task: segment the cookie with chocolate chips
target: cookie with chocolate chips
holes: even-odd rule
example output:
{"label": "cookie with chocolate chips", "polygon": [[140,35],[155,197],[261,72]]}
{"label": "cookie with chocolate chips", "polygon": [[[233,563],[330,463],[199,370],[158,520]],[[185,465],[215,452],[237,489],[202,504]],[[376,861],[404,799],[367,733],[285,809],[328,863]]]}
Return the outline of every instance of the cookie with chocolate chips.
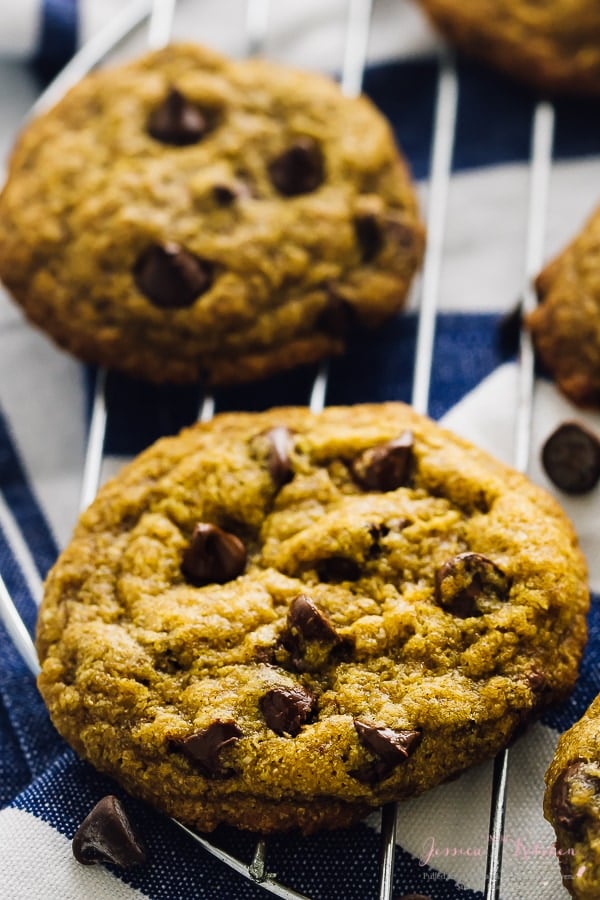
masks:
{"label": "cookie with chocolate chips", "polygon": [[582,718],[560,737],[555,755],[546,774],[546,790],[544,800],[545,816],[555,829],[557,856],[566,889],[578,900],[596,900],[600,895],[600,695],[592,703]]}
{"label": "cookie with chocolate chips", "polygon": [[539,305],[525,320],[531,331],[536,351],[563,393],[576,404],[583,407],[600,408],[600,281],[598,275],[600,271],[600,207],[598,207],[575,238],[545,267],[536,280]]}
{"label": "cookie with chocolate chips", "polygon": [[301,72],[259,59],[234,62],[191,44],[177,44],[147,55],[127,65],[89,75],[48,112],[26,126],[12,154],[7,182],[0,197],[0,277],[30,320],[48,332],[58,344],[84,360],[155,381],[224,384],[249,380],[343,352],[351,330],[379,326],[401,308],[422,255],[424,235],[410,178],[387,121],[368,99],[346,97],[335,82],[317,73]]}
{"label": "cookie with chocolate chips", "polygon": [[538,90],[600,96],[600,6],[596,0],[489,0],[418,0],[436,28],[453,44],[465,53],[497,68],[504,73],[529,84]]}
{"label": "cookie with chocolate chips", "polygon": [[37,629],[41,691],[56,727],[80,754],[132,792],[193,827],[206,831],[224,822],[260,832],[345,826],[383,803],[416,795],[497,753],[548,705],[564,698],[574,684],[586,635],[587,573],[571,527],[555,501],[523,477],[400,403],[334,408],[315,415],[303,407],[222,415],[155,443],[102,489],[48,576]]}

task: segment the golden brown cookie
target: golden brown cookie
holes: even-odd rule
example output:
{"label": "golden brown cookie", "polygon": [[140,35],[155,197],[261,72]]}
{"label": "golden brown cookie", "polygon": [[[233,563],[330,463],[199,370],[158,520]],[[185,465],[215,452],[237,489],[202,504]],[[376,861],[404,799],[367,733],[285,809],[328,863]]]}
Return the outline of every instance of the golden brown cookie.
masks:
{"label": "golden brown cookie", "polygon": [[526,319],[532,334],[537,352],[563,392],[577,405],[600,407],[600,207],[591,217],[581,232],[564,251],[547,266],[537,279],[536,285],[540,304]]}
{"label": "golden brown cookie", "polygon": [[521,476],[400,403],[327,409],[318,415],[301,408],[278,408],[265,413],[225,413],[155,444],[103,487],[48,577],[36,635],[42,671],[38,684],[56,727],[81,756],[157,807],[202,831],[222,822],[264,832],[300,827],[304,832],[347,825],[384,802],[416,795],[496,753],[548,705],[565,697],[574,684],[585,639],[588,602],[585,565],[570,524],[554,500]]}
{"label": "golden brown cookie", "polygon": [[50,111],[27,125],[13,153],[7,184],[0,198],[0,276],[30,319],[82,359],[157,381],[193,381],[201,377],[214,384],[247,380],[343,351],[349,328],[377,326],[400,309],[422,254],[424,235],[411,182],[387,121],[366,98],[345,98],[337,84],[322,75],[298,71],[257,59],[234,62],[194,45],[173,45],[124,66],[89,75]]}
{"label": "golden brown cookie", "polygon": [[595,0],[488,0],[418,0],[430,17],[433,23],[449,41],[465,52],[495,66],[504,72],[543,90],[600,95],[600,4]]}
{"label": "golden brown cookie", "polygon": [[565,887],[577,900],[596,900],[600,895],[600,695],[593,702],[581,719],[560,737],[555,755],[546,775],[546,789],[544,801],[544,810],[546,817],[554,827],[557,838],[556,848]]}

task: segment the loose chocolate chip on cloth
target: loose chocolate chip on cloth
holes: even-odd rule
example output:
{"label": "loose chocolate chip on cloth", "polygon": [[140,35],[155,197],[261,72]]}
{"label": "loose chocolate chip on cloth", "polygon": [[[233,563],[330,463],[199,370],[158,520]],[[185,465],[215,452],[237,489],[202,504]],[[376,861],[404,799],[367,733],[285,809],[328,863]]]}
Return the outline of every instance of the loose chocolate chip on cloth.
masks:
{"label": "loose chocolate chip on cloth", "polygon": [[348,825],[383,803],[416,795],[496,753],[550,704],[564,699],[574,684],[586,635],[587,571],[570,525],[555,501],[520,475],[400,403],[329,408],[317,415],[304,408],[277,408],[261,413],[224,413],[153,445],[100,490],[48,577],[36,631],[42,671],[38,684],[55,726],[79,754],[133,793],[189,825],[206,832],[223,822],[263,833],[298,828],[305,832]]}
{"label": "loose chocolate chip on cloth", "polygon": [[575,422],[567,422],[560,425],[547,439],[542,448],[542,463],[549,478],[562,491],[572,494],[586,493],[595,487],[600,477],[600,441],[592,432]]}
{"label": "loose chocolate chip on cloth", "polygon": [[110,863],[124,868],[144,863],[146,859],[146,852],[136,832],[133,828],[122,803],[115,796],[109,795],[101,799],[93,808],[77,830],[73,838],[72,847],[75,858],[84,865],[92,865],[96,863]]}
{"label": "loose chocolate chip on cloth", "polygon": [[195,382],[202,378],[212,385],[246,381],[344,352],[349,327],[374,329],[402,308],[423,251],[424,236],[411,179],[388,122],[366,97],[346,97],[333,79],[258,59],[231,62],[211,51],[189,44],[171,45],[127,65],[94,73],[71,90],[55,107],[26,126],[12,154],[7,182],[0,197],[0,277],[30,320],[49,333],[59,345],[85,360],[157,382]]}

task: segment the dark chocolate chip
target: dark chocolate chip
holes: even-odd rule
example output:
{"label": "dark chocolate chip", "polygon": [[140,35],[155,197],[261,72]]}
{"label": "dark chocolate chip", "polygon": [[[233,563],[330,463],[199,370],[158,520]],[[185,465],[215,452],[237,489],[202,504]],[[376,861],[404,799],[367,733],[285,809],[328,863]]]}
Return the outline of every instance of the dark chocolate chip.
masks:
{"label": "dark chocolate chip", "polygon": [[109,863],[122,867],[128,867],[146,862],[146,852],[134,830],[119,799],[111,794],[101,799],[94,807],[75,832],[72,843],[72,851],[76,860],[85,865],[91,865],[97,863]]}
{"label": "dark chocolate chip", "polygon": [[211,263],[191,253],[172,241],[164,244],[151,244],[140,254],[133,268],[133,277],[138,290],[155,305],[162,308],[183,308],[191,306],[199,296],[210,288],[213,278],[213,267]]}
{"label": "dark chocolate chip", "polygon": [[338,636],[334,628],[325,615],[321,613],[310,597],[300,593],[291,603],[287,618],[288,628],[293,631],[297,631],[306,640],[313,640],[325,642],[338,641]]}
{"label": "dark chocolate chip", "polygon": [[352,463],[352,473],[354,478],[364,489],[380,491],[391,491],[408,484],[412,469],[414,439],[411,431],[405,430],[400,437],[385,444],[369,448],[361,453]]}
{"label": "dark chocolate chip", "polygon": [[361,250],[362,261],[367,263],[373,260],[379,253],[383,245],[383,241],[382,232],[376,215],[372,213],[367,213],[356,217],[354,225],[357,240]]}
{"label": "dark chocolate chip", "polygon": [[532,669],[527,674],[526,678],[532,692],[537,695],[544,693],[549,689],[549,686],[547,677],[536,669]]}
{"label": "dark chocolate chip", "polygon": [[493,610],[500,603],[506,602],[511,586],[510,578],[491,560],[479,553],[465,552],[450,559],[437,570],[435,577],[435,591],[436,601],[445,609],[460,618],[482,615]]}
{"label": "dark chocolate chip", "polygon": [[222,750],[239,740],[243,733],[233,720],[225,721],[217,720],[206,728],[183,739],[174,739],[171,743],[185,755],[206,777],[213,778],[223,777],[228,772],[221,767],[220,755]]}
{"label": "dark chocolate chip", "polygon": [[292,442],[291,432],[285,426],[277,426],[266,433],[269,444],[268,469],[274,484],[280,487],[292,480],[294,472],[291,465],[290,454]]}
{"label": "dark chocolate chip", "polygon": [[321,581],[330,582],[355,581],[359,579],[362,574],[362,570],[358,563],[354,560],[343,556],[332,556],[323,560],[319,560],[316,564],[316,571]]}
{"label": "dark chocolate chip", "polygon": [[153,110],[148,119],[147,128],[150,135],[162,143],[178,146],[185,146],[197,143],[206,135],[210,128],[207,116],[197,105],[186,99],[184,95],[176,89],[172,88],[160,105]]}
{"label": "dark chocolate chip", "polygon": [[408,758],[415,750],[422,740],[422,732],[418,730],[396,730],[383,726],[379,726],[355,719],[354,724],[360,743],[376,756],[375,764],[360,770],[356,770],[351,773],[359,780],[370,783],[387,777],[396,766]]}
{"label": "dark chocolate chip", "polygon": [[355,325],[357,318],[356,312],[351,303],[337,294],[332,286],[328,286],[326,302],[319,314],[315,326],[321,331],[334,338],[344,338]]}
{"label": "dark chocolate chip", "polygon": [[573,833],[577,833],[589,815],[589,811],[587,806],[578,807],[574,806],[571,800],[571,786],[577,781],[583,784],[597,796],[600,792],[600,780],[586,773],[586,763],[582,760],[578,760],[567,767],[558,777],[554,784],[551,794],[551,809],[555,823],[562,828]]}
{"label": "dark chocolate chip", "polygon": [[571,494],[581,494],[592,490],[596,485],[600,477],[600,442],[594,434],[575,422],[566,422],[558,427],[546,441],[542,449],[541,457],[544,468],[549,478],[561,491]]}
{"label": "dark chocolate chip", "polygon": [[213,195],[216,202],[223,207],[229,207],[236,201],[250,196],[250,190],[243,182],[237,181],[230,184],[216,184],[213,188]]}
{"label": "dark chocolate chip", "polygon": [[269,690],[260,700],[259,705],[268,727],[280,735],[288,734],[296,736],[314,711],[316,704],[316,699],[310,692],[301,687],[294,688],[280,688]]}
{"label": "dark chocolate chip", "polygon": [[297,138],[293,144],[270,162],[268,169],[271,180],[276,189],[285,196],[293,196],[310,193],[320,186],[324,179],[324,164],[322,152],[315,140],[307,136],[302,136]]}
{"label": "dark chocolate chip", "polygon": [[210,583],[222,583],[235,579],[244,571],[247,557],[246,549],[242,541],[236,536],[212,524],[198,523],[195,527],[191,542],[182,554],[182,571],[187,580],[198,587]]}

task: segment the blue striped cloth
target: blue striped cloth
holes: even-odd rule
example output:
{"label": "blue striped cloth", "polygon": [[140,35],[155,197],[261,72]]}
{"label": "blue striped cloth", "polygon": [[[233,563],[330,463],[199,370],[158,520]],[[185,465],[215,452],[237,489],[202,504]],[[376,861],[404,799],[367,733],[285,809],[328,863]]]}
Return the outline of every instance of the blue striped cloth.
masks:
{"label": "blue striped cloth", "polygon": [[[115,784],[78,759],[53,730],[31,676],[0,625],[0,884],[9,885],[9,900],[122,897],[174,900],[259,900],[266,895],[260,887],[240,877],[195,844],[170,821],[122,792]],[[514,349],[500,345],[497,323],[517,295],[497,289],[486,268],[469,268],[477,248],[522,244],[494,185],[518,181],[515,198],[525,191],[534,97],[529,91],[480,66],[459,61],[460,100],[454,159],[447,260],[442,276],[442,310],[437,321],[429,413],[511,461],[512,403],[508,388],[514,379]],[[48,478],[31,465],[39,441],[53,458],[66,450],[89,414],[94,373],[63,357],[40,336],[32,336],[44,359],[15,358],[1,351],[17,332],[29,348],[29,332],[4,299],[6,314],[0,321],[0,371],[0,485],[2,500],[23,537],[39,577],[43,577],[59,551],[60,515],[49,501]],[[414,892],[439,900],[482,898],[488,831],[490,767],[486,765],[400,808],[393,897]],[[509,900],[558,900],[564,894],[552,848],[553,834],[542,818],[540,804],[543,772],[559,733],[575,721],[600,689],[600,603],[594,593],[590,622],[590,639],[578,684],[569,702],[547,716],[513,748],[504,861],[506,875],[502,895]],[[279,880],[312,898],[358,900],[377,897],[378,819],[376,814],[352,830],[303,838],[284,836],[268,841],[268,868]],[[346,356],[331,363],[327,401],[331,404],[411,398],[417,316],[408,311],[380,333],[355,338]],[[365,90],[389,117],[417,178],[428,181],[437,67],[431,56],[373,64],[366,73]],[[111,373],[108,380],[110,417],[106,452],[116,460],[133,455],[161,434],[173,433],[196,417],[199,399],[196,388],[155,387]],[[576,215],[600,185],[600,117],[594,101],[557,101],[554,205],[573,214],[553,213],[563,234],[573,232],[582,224]],[[108,792],[120,796],[149,849],[149,865],[126,871],[80,866],[70,856],[69,840],[93,804]],[[285,376],[216,393],[216,409],[260,409],[283,404],[306,404],[315,372],[303,367]],[[39,47],[29,58],[45,76],[72,53],[78,39],[76,0],[46,0],[40,7]],[[21,549],[8,528],[0,527],[0,570],[28,628],[33,631],[36,609]],[[555,419],[578,418],[600,433],[600,418],[573,410],[541,376],[534,450]],[[591,559],[599,549],[596,533],[598,492],[566,504]],[[36,406],[35,391],[72,396],[79,377],[82,405],[62,414],[62,430]],[[249,862],[255,845],[252,836],[231,829],[219,829],[214,839],[229,852]],[[24,382],[35,413],[28,416],[18,391]],[[472,223],[473,249],[462,235],[463,220]],[[535,459],[531,475],[549,488]],[[592,570],[592,588],[600,588],[597,569]],[[582,200],[573,207],[572,191]]]}

